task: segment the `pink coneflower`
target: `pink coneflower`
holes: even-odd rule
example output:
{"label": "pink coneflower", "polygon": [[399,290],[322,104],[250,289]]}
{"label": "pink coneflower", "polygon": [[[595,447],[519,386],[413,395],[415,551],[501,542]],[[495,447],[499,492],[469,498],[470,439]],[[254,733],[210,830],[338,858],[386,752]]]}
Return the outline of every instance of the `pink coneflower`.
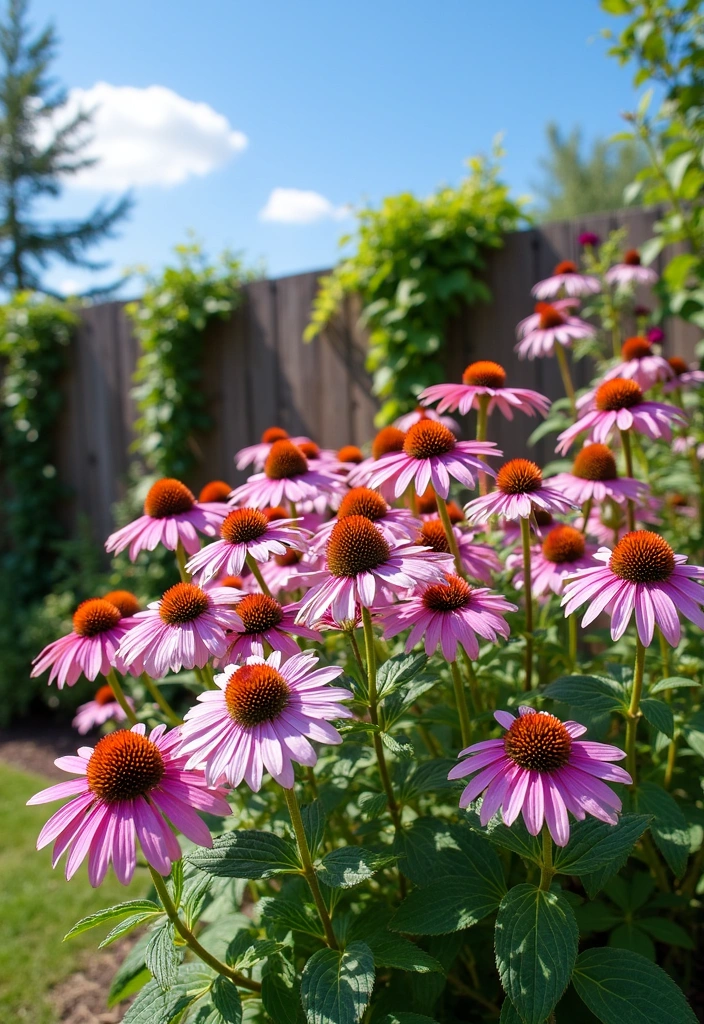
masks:
{"label": "pink coneflower", "polygon": [[457,645],[461,644],[471,659],[477,659],[479,652],[478,636],[493,643],[501,636],[506,640],[511,630],[502,615],[518,608],[499,595],[485,588],[474,588],[457,575],[448,575],[444,583],[431,585],[406,602],[381,611],[379,618],[384,626],[384,636],[390,639],[412,626],[405,648],[409,653],[419,640],[424,639],[426,655],[431,656],[439,645],[445,660],[454,661],[457,656]]}
{"label": "pink coneflower", "polygon": [[446,555],[433,552],[419,546],[408,544],[391,547],[381,531],[368,519],[362,516],[349,516],[339,521],[331,533],[326,552],[326,565],[323,571],[309,573],[305,581],[312,587],[304,597],[297,617],[299,622],[313,624],[321,618],[329,608],[336,620],[348,620],[354,617],[357,602],[368,609],[375,605],[380,591],[404,592],[423,582],[442,582],[451,562]]}
{"label": "pink coneflower", "polygon": [[622,803],[604,781],[630,785],[632,778],[623,768],[607,763],[625,758],[627,754],[617,746],[578,740],[587,728],[573,721],[562,722],[552,714],[521,706],[517,718],[505,711],[496,711],[494,717],[507,732],[503,738],[479,742],[461,751],[459,756],[472,755],[451,770],[447,778],[454,780],[481,771],[464,789],[459,806],[466,807],[484,791],[484,796],[480,812],[480,823],[486,825],[500,807],[504,823],[510,827],[521,812],[529,834],[538,835],[545,821],[557,846],[565,847],[569,839],[568,811],[578,820],[584,820],[587,814],[615,826]]}
{"label": "pink coneflower", "polygon": [[[103,598],[94,598],[81,602],[73,616],[73,632],[51,643],[34,659],[31,677],[39,676],[50,667],[49,684],[56,680],[59,690],[65,685],[73,686],[83,673],[91,682],[100,674],[105,676],[116,666],[122,669],[118,649],[123,639],[137,622],[136,618],[123,616],[118,606]],[[134,667],[138,675],[143,669],[139,663]]]}
{"label": "pink coneflower", "polygon": [[[116,700],[110,685],[104,685],[97,690],[93,699],[79,706],[71,725],[82,735],[102,725],[111,720],[118,722],[124,721],[127,717],[125,712]],[[134,708],[134,704],[129,697],[125,697],[130,707]]]}
{"label": "pink coneflower", "polygon": [[[452,417],[439,415],[439,411],[424,408],[425,402],[412,412],[406,414],[395,420],[393,425],[405,433],[416,423],[424,419],[430,419],[441,423],[454,433],[455,435],[459,435],[461,428],[460,424]],[[423,394],[420,394],[419,400],[423,400]]]}
{"label": "pink coneflower", "polygon": [[577,297],[599,293],[601,288],[599,280],[593,276],[580,273],[578,267],[573,261],[566,260],[556,264],[552,276],[537,283],[532,289],[532,295],[539,300],[551,299],[559,295],[562,290],[566,296]]}
{"label": "pink coneflower", "polygon": [[[659,381],[666,381],[673,377],[674,372],[668,360],[653,351],[652,346],[646,338],[640,337],[633,337],[628,339],[622,344],[621,355],[621,360],[603,376],[602,380],[611,380],[618,377],[632,379],[640,386],[642,390],[646,391]],[[585,404],[583,400],[577,406]]]}
{"label": "pink coneflower", "polygon": [[413,481],[416,494],[422,494],[431,482],[435,491],[444,499],[448,497],[452,478],[469,488],[475,487],[474,473],[482,472],[495,476],[494,472],[478,456],[498,456],[502,454],[493,442],[458,441],[450,430],[437,421],[426,419],[413,425],[406,434],[402,452],[386,456],[369,475],[369,486],[374,487],[388,483],[394,483],[394,495],[399,498]]}
{"label": "pink coneflower", "polygon": [[457,409],[463,416],[473,408],[478,410],[481,396],[489,397],[487,409],[489,415],[496,406],[507,419],[512,420],[514,409],[533,417],[536,412],[544,416],[550,408],[550,399],[534,391],[526,389],[505,387],[506,371],[497,363],[487,360],[483,360],[468,365],[463,374],[461,385],[452,383],[435,385],[425,389],[419,396],[421,401],[428,404],[438,400],[438,412]]}
{"label": "pink coneflower", "polygon": [[675,438],[672,444],[672,450],[677,454],[685,454],[694,449],[698,459],[704,461],[704,443],[699,443],[697,437],[690,435]]}
{"label": "pink coneflower", "polygon": [[[534,507],[529,524],[530,534],[541,540],[558,524],[551,513]],[[507,544],[515,544],[521,542],[521,521],[504,520],[499,524]]]}
{"label": "pink coneflower", "polygon": [[265,463],[264,472],[251,476],[246,483],[235,489],[230,496],[231,503],[262,508],[281,505],[283,501],[296,503],[315,499],[321,495],[329,495],[340,489],[341,484],[331,471],[321,468],[323,463],[317,462],[315,470],[309,467],[308,460],[301,450],[289,440],[282,439],[274,442]]}
{"label": "pink coneflower", "polygon": [[587,407],[587,412],[575,423],[559,435],[556,450],[559,454],[565,454],[578,436],[589,431],[590,440],[599,443],[606,443],[614,429],[625,431],[631,429],[654,440],[660,438],[671,439],[673,426],[686,426],[686,418],[683,412],[674,406],[644,400],[642,390],[634,380],[618,378],[602,383],[591,395]]}
{"label": "pink coneflower", "polygon": [[[437,497],[432,487],[430,485],[422,495],[417,495],[416,502],[418,514],[422,520],[433,519],[438,518],[438,510]],[[446,504],[449,519],[453,525],[464,522],[464,514],[462,510],[456,502],[450,500]]]}
{"label": "pink coneflower", "polygon": [[198,498],[199,503],[207,504],[216,503],[222,503],[227,504],[229,496],[232,490],[231,484],[221,480],[213,480],[204,485],[201,489]]}
{"label": "pink coneflower", "polygon": [[170,672],[203,667],[211,657],[221,657],[227,648],[226,630],[241,627],[241,620],[232,606],[240,595],[230,587],[215,587],[205,590],[192,583],[180,582],[165,591],[161,600],[151,603],[146,611],[136,614],[134,627],[125,635],[117,655],[131,668],[137,660],[152,677],[161,678]]}
{"label": "pink coneflower", "polygon": [[[492,581],[492,573],[500,573],[502,566],[498,556],[490,545],[475,542],[476,533],[452,527],[463,570],[469,575],[490,585]],[[437,517],[424,520],[416,542],[438,553],[451,554],[448,539],[442,521]]]}
{"label": "pink coneflower", "polygon": [[635,249],[630,249],[624,255],[623,262],[612,267],[605,273],[605,279],[608,284],[623,287],[642,285],[651,286],[657,282],[658,275],[652,268],[641,266],[641,258],[639,252]]}
{"label": "pink coneflower", "polygon": [[613,452],[607,445],[594,443],[587,445],[576,455],[571,472],[560,473],[548,479],[549,484],[562,493],[571,501],[580,506],[589,500],[600,504],[608,498],[622,504],[629,500],[640,503],[646,496],[648,491],[647,485],[632,478],[618,476],[616,462]]}
{"label": "pink coneflower", "polygon": [[363,453],[360,448],[354,445],[345,445],[337,451],[337,458],[341,471],[350,472],[357,466],[364,462],[365,458]]}
{"label": "pink coneflower", "polygon": [[464,507],[467,518],[470,522],[485,523],[494,515],[511,520],[531,518],[535,508],[551,513],[564,513],[570,511],[574,506],[562,493],[543,482],[541,469],[535,463],[529,460],[518,458],[506,462],[499,470],[496,479],[496,489],[490,493],[472,500]]}
{"label": "pink coneflower", "polygon": [[301,436],[290,438],[288,432],[282,428],[274,426],[264,431],[259,444],[243,448],[235,455],[236,469],[242,470],[253,464],[254,472],[258,472],[263,469],[272,447],[275,442],[281,440],[289,440],[295,445],[310,441],[309,437]]}
{"label": "pink coneflower", "polygon": [[575,340],[594,336],[596,332],[595,328],[584,320],[569,314],[569,308],[574,304],[575,300],[564,299],[552,303],[538,302],[535,307],[535,312],[517,325],[517,335],[520,340],[515,348],[521,358],[531,359],[552,355],[556,344],[569,348]]}
{"label": "pink coneflower", "polygon": [[220,527],[220,540],[205,547],[190,559],[186,567],[196,582],[203,582],[219,574],[240,575],[249,554],[256,562],[265,562],[275,555],[284,555],[289,547],[304,548],[310,535],[292,524],[300,522],[293,518],[271,519],[261,510],[250,508],[240,508],[230,511]]}
{"label": "pink coneflower", "polygon": [[[540,546],[533,549],[531,559],[531,582],[533,595],[538,597],[552,592],[559,596],[563,591],[564,579],[577,570],[595,565],[593,555],[596,550],[595,545],[588,544],[580,531],[569,525],[557,524],[548,534]],[[518,570],[514,578],[514,586],[521,589],[524,584],[521,553],[510,554],[507,560],[507,568]]]}
{"label": "pink coneflower", "polygon": [[653,326],[646,329],[646,339],[652,344],[661,344],[665,339],[665,332],[659,327]]}
{"label": "pink coneflower", "polygon": [[278,597],[285,593],[291,594],[301,589],[307,589],[308,585],[307,580],[309,573],[319,567],[320,559],[290,548],[285,555],[278,555],[262,565],[260,571],[269,590],[273,596]]}
{"label": "pink coneflower", "polygon": [[586,602],[590,603],[581,624],[586,627],[605,609],[611,617],[611,637],[615,641],[623,635],[635,609],[637,631],[641,641],[646,647],[652,642],[654,625],[658,625],[664,637],[674,648],[679,642],[681,633],[679,612],[700,628],[704,628],[704,614],[698,606],[704,604],[704,588],[693,580],[704,580],[704,567],[686,565],[687,556],[675,554],[669,544],[657,534],[646,530],[638,530],[626,534],[613,549],[601,548],[593,557],[607,565],[580,570],[567,582],[562,603],[568,616]]}
{"label": "pink coneflower", "polygon": [[600,243],[600,238],[597,234],[587,231],[581,233],[578,237],[578,242],[580,246],[587,247],[597,247]]}
{"label": "pink coneflower", "polygon": [[41,849],[55,840],[52,867],[67,849],[66,878],[70,879],[87,855],[89,882],[94,888],[102,883],[111,860],[118,880],[125,885],[131,881],[135,869],[137,839],[148,863],[165,877],[170,873],[172,864],[181,858],[180,846],[164,816],[189,839],[200,846],[212,847],[212,836],[196,811],[225,816],[232,813],[220,790],[209,789],[201,772],[185,770],[186,758],[177,750],[181,737],[177,728],[164,736],[166,725],[157,725],[147,738],[144,724],[137,724],[130,730],[115,731],[102,738],[94,748],[81,747],[77,756],[59,757],[54,764],[80,777],[42,790],[28,801],[29,806],[73,797],[47,821],[38,838],[37,849]]}
{"label": "pink coneflower", "polygon": [[105,544],[106,551],[117,554],[129,546],[129,557],[133,562],[141,550],[154,550],[160,543],[170,550],[176,550],[180,542],[187,554],[194,554],[200,547],[198,532],[214,537],[226,513],[226,506],[201,506],[187,487],[178,480],[166,478],[154,483],[148,492],[144,505],[144,515],[110,535]]}
{"label": "pink coneflower", "polygon": [[234,627],[228,635],[228,648],[220,663],[224,665],[242,661],[251,656],[264,657],[265,644],[287,656],[298,654],[300,649],[293,636],[301,636],[319,642],[322,638],[319,633],[296,623],[297,604],[283,605],[273,598],[261,593],[253,593],[245,596],[236,604],[235,609],[242,623],[241,627]]}
{"label": "pink coneflower", "polygon": [[214,677],[219,690],[204,692],[198,696],[200,704],[188,710],[182,730],[182,753],[188,756],[188,766],[203,766],[207,781],[216,784],[224,774],[232,787],[237,787],[244,779],[253,791],[260,791],[264,769],[282,786],[290,789],[294,784],[294,761],[309,767],[316,765],[317,755],[310,741],[338,745],[342,738],[329,721],[352,716],[352,712],[339,702],[351,699],[350,691],[327,685],[343,672],[338,666],[315,669],[318,659],[313,653],[301,653],[282,663],[281,652],[274,652],[266,660],[253,656],[241,667],[228,666],[224,674]]}
{"label": "pink coneflower", "polygon": [[[366,459],[350,472],[347,481],[351,487],[368,486],[370,477],[378,467],[379,461],[395,453],[402,452],[406,434],[395,426],[388,426],[381,429],[373,440],[371,448],[371,457]],[[378,489],[384,498],[391,502],[395,500],[393,482],[381,485]]]}
{"label": "pink coneflower", "polygon": [[663,391],[667,393],[683,388],[698,387],[704,384],[704,371],[699,369],[697,365],[691,366],[681,357],[670,357],[667,361],[672,372],[671,378],[663,385]]}
{"label": "pink coneflower", "polygon": [[314,556],[324,549],[337,522],[352,515],[361,515],[375,523],[390,544],[412,541],[417,535],[420,525],[418,519],[407,509],[392,508],[378,492],[365,487],[357,487],[350,490],[341,501],[336,517],[324,524],[317,532],[311,546],[311,551]]}

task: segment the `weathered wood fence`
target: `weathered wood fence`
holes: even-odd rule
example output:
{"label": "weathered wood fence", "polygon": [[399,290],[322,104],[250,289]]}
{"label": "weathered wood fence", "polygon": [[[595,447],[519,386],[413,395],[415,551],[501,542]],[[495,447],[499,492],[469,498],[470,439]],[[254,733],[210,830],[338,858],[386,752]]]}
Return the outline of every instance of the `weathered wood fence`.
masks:
{"label": "weathered wood fence", "polygon": [[[247,286],[244,303],[229,322],[215,324],[205,337],[203,386],[215,426],[208,436],[197,439],[203,454],[192,487],[215,477],[236,482],[232,455],[240,448],[257,440],[265,428],[275,423],[295,434],[307,434],[328,448],[348,443],[362,444],[372,436],[376,405],[364,366],[366,342],[353,301],[348,303],[323,337],[308,345],[301,342],[321,271],[253,283]],[[112,529],[112,505],[124,495],[135,410],[129,391],[138,351],[122,303],[112,302],[86,310],[74,344],[70,371],[65,382],[66,405],[57,432],[57,468],[73,495],[68,517],[72,523],[86,516],[99,540]],[[605,238],[611,229],[627,226],[629,245],[638,246],[651,237],[658,210],[629,210],[549,225],[509,235],[503,248],[490,255],[486,277],[494,302],[468,309],[447,327],[448,380],[459,378],[468,361],[491,357],[506,367],[511,385],[532,388],[556,398],[562,392],[555,360],[518,361],[514,351],[516,323],[532,310],[530,287],[549,274],[559,260],[578,257],[578,235],[587,229]],[[527,454],[526,439],[535,422],[519,414],[511,424],[494,416],[490,435],[509,456]],[[666,354],[690,357],[701,332],[677,320],[667,326]],[[577,370],[578,383],[585,383],[589,368],[582,363]],[[537,459],[550,458],[550,444],[538,450]]]}

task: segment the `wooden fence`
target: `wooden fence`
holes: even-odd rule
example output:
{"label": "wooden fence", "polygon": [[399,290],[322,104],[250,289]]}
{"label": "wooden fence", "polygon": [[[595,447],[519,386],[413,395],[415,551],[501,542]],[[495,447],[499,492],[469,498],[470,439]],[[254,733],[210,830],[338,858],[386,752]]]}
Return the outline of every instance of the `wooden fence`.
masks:
{"label": "wooden fence", "polygon": [[[203,455],[191,487],[216,477],[237,483],[232,457],[238,449],[257,440],[265,428],[276,423],[294,434],[307,434],[326,447],[365,443],[373,435],[376,406],[364,366],[366,342],[355,303],[350,300],[324,335],[309,345],[301,342],[321,271],[248,284],[244,303],[230,321],[214,324],[205,338],[203,386],[215,427],[207,436],[197,439]],[[138,351],[122,303],[113,302],[85,310],[74,344],[71,368],[66,378],[64,411],[57,430],[57,467],[73,496],[67,515],[72,526],[81,516],[88,519],[97,539],[103,539],[112,529],[112,505],[124,496],[135,412],[129,389]],[[446,353],[449,380],[458,379],[467,363],[479,358],[492,358],[506,367],[511,385],[531,388],[557,398],[562,392],[555,360],[519,361],[514,352],[516,323],[532,311],[531,285],[550,274],[559,259],[578,259],[578,235],[587,229],[605,238],[611,229],[627,226],[629,245],[638,246],[651,237],[658,210],[629,210],[549,225],[509,235],[503,248],[489,255],[486,277],[494,301],[467,309],[448,326]],[[536,421],[518,414],[512,423],[493,417],[489,434],[509,456],[528,454],[526,439]],[[690,358],[701,332],[677,320],[666,326],[666,353]],[[546,462],[551,456],[550,441],[532,450],[534,458]],[[588,367],[580,363],[575,377],[580,385],[587,382]],[[659,257],[661,267],[670,254]]]}

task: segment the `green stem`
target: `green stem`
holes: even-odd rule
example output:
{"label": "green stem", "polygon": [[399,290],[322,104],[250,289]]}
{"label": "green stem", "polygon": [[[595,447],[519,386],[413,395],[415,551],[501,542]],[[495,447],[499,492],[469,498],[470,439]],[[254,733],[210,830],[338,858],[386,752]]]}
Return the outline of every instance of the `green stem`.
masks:
{"label": "green stem", "polygon": [[[626,475],[630,478],[634,478],[632,453],[629,433],[626,429],[620,431],[623,446],[626,469]],[[632,499],[628,499],[627,504],[627,513],[628,531],[632,533],[635,529],[635,506]]]}
{"label": "green stem", "polygon": [[525,620],[526,638],[525,671],[524,690],[529,692],[532,688],[533,634],[533,610],[531,564],[531,545],[529,520],[525,518],[520,518],[523,555],[523,570],[525,597]]}
{"label": "green stem", "polygon": [[203,688],[210,690],[217,689],[216,684],[209,677],[203,668],[195,667],[194,666],[193,671]]}
{"label": "green stem", "polygon": [[565,350],[561,344],[556,343],[555,348],[556,356],[566,395],[569,399],[573,417],[577,419],[577,411],[575,391]]}
{"label": "green stem", "polygon": [[248,553],[246,557],[246,563],[255,577],[260,588],[263,594],[271,598],[272,596],[271,592],[262,575],[256,560]]}
{"label": "green stem", "polygon": [[468,747],[471,741],[471,721],[464,688],[457,663],[456,661],[451,661],[450,666],[452,675],[455,700],[459,717],[462,741],[463,748]]}
{"label": "green stem", "polygon": [[175,554],[180,577],[182,582],[187,583],[191,582],[191,578],[186,569],[186,564],[188,560],[188,557],[181,541],[179,539]]}
{"label": "green stem", "polygon": [[464,647],[460,643],[459,648],[464,661],[467,671],[468,680],[474,708],[475,714],[478,715],[482,713],[484,709],[484,703],[474,667],[471,659]]}
{"label": "green stem", "polygon": [[454,558],[457,575],[464,578],[465,574],[462,564],[457,541],[448,512],[446,500],[436,493],[436,498],[439,515],[443,525],[450,550]]}
{"label": "green stem", "polygon": [[214,970],[241,987],[257,993],[261,992],[261,984],[240,973],[221,961],[202,946],[193,933],[181,919],[169,893],[163,878],[153,867],[149,866],[153,883],[169,919],[173,924],[175,929],[193,952],[205,963]]}
{"label": "green stem", "polygon": [[569,661],[571,669],[574,670],[577,662],[577,653],[578,631],[577,615],[574,613],[568,616],[569,650]]}
{"label": "green stem", "polygon": [[366,673],[354,629],[350,629],[345,631],[350,643],[357,666],[360,672],[360,679],[364,679]]}
{"label": "green stem", "polygon": [[542,831],[542,854],[541,873],[539,887],[541,891],[549,891],[551,882],[555,872],[553,865],[552,839],[546,822],[544,823]]}
{"label": "green stem", "polygon": [[[665,637],[659,627],[656,627],[658,632],[660,648],[663,677],[665,679],[670,678],[670,647]],[[671,699],[671,691],[667,689],[666,694],[667,699]]]}
{"label": "green stem", "polygon": [[637,636],[636,641],[636,655],[630,703],[627,713],[626,728],[626,739],[625,744],[627,757],[626,766],[632,780],[632,787],[636,786],[636,737],[638,721],[641,715],[639,708],[643,688],[644,674],[645,648]]}
{"label": "green stem", "polygon": [[414,516],[418,515],[417,499],[414,480],[412,481],[408,488],[406,493],[408,498],[410,510]]}
{"label": "green stem", "polygon": [[303,867],[303,871],[309,886],[321,920],[328,946],[333,949],[339,948],[333,929],[327,906],[322,896],[313,864],[297,799],[293,788],[283,790],[294,830]]}
{"label": "green stem", "polygon": [[674,736],[670,742],[668,748],[668,754],[664,777],[664,788],[669,789],[671,785],[675,768],[677,753],[677,736]]}
{"label": "green stem", "polygon": [[588,521],[592,508],[593,503],[593,499],[589,498],[583,503],[582,512],[583,519],[582,534],[585,534],[587,530]]}
{"label": "green stem", "polygon": [[123,711],[131,725],[137,724],[137,718],[133,709],[127,700],[114,668],[110,668],[106,676],[107,681],[117,702]]}
{"label": "green stem", "polygon": [[[374,726],[378,727],[379,723],[376,683],[376,655],[374,643],[374,635],[371,615],[368,608],[362,606],[362,615],[364,630],[367,665],[369,712],[371,721]],[[399,829],[401,825],[400,811],[394,795],[386,761],[383,746],[379,732],[375,730],[373,734],[373,741],[382,784],[387,798],[387,804],[395,829]]]}
{"label": "green stem", "polygon": [[146,672],[142,672],[141,679],[146,688],[166,717],[171,724],[176,726],[181,725],[183,721],[172,708],[161,692],[159,688]]}
{"label": "green stem", "polygon": [[[485,442],[487,438],[488,426],[488,408],[490,399],[490,395],[479,395],[478,400],[476,434],[476,440],[479,442]],[[487,494],[487,478],[485,473],[479,472],[479,490],[481,496]]]}

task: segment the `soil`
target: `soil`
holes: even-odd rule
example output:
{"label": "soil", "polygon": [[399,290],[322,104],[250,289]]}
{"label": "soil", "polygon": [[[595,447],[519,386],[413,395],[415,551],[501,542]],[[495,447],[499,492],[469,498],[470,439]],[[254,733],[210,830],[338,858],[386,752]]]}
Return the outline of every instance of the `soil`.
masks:
{"label": "soil", "polygon": [[51,780],[63,781],[66,777],[65,773],[55,766],[54,761],[57,757],[76,753],[76,748],[82,744],[93,745],[98,738],[98,734],[89,734],[85,737],[79,737],[68,723],[58,723],[34,718],[30,721],[17,723],[10,728],[0,728],[0,759],[16,768],[44,776]]}

